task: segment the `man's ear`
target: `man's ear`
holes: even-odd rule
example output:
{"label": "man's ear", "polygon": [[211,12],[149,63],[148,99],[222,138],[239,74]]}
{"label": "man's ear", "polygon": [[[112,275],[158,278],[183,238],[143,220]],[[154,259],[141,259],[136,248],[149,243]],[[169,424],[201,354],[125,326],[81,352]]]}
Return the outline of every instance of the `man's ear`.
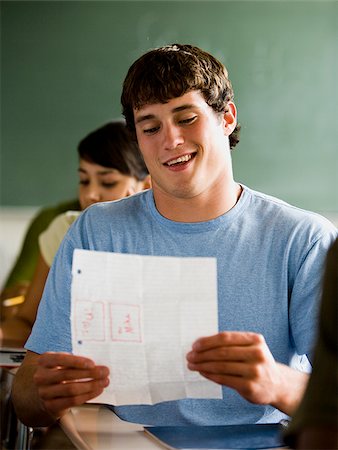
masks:
{"label": "man's ear", "polygon": [[234,130],[237,124],[237,110],[235,105],[233,102],[229,101],[227,104],[227,109],[224,113],[223,120],[224,118],[224,130],[226,135],[229,136]]}

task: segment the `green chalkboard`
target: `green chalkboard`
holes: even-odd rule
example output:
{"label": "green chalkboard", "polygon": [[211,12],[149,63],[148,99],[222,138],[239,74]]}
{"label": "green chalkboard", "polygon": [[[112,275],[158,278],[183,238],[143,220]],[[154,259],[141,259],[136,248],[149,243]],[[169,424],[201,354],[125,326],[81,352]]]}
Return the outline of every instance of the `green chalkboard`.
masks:
{"label": "green chalkboard", "polygon": [[85,134],[112,118],[120,117],[120,100],[121,84],[131,63],[149,48],[173,42],[193,43],[211,52],[226,64],[232,81],[242,129],[241,142],[233,154],[235,178],[253,188],[279,197],[298,206],[318,211],[338,212],[338,2],[332,1],[238,1],[37,1],[1,1],[1,204],[36,206],[49,204],[75,196],[77,188],[77,143]]}

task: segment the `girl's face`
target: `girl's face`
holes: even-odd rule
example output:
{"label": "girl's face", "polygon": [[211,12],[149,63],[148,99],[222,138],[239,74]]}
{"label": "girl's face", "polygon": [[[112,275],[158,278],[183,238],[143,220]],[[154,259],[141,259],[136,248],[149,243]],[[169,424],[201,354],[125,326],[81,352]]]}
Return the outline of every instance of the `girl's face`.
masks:
{"label": "girl's face", "polygon": [[78,171],[79,175],[79,200],[82,210],[94,203],[119,199],[131,195],[144,189],[144,181],[138,181],[135,177],[122,174],[116,169],[106,167],[80,159],[79,167]]}

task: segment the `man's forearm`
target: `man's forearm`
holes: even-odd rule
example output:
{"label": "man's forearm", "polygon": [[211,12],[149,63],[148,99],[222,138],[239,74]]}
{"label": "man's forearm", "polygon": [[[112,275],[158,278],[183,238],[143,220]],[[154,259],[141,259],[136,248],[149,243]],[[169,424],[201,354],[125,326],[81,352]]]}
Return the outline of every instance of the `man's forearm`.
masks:
{"label": "man's forearm", "polygon": [[281,376],[280,379],[281,380],[278,394],[276,400],[272,405],[281,411],[290,416],[292,416],[298,407],[303,397],[309,379],[309,375],[305,373],[301,372],[283,364],[278,364]]}

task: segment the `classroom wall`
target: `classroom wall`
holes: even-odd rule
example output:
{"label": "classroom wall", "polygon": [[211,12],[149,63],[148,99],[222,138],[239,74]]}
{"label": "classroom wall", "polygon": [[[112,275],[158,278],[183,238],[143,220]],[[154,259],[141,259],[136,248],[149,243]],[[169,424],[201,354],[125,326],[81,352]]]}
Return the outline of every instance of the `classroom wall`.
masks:
{"label": "classroom wall", "polygon": [[233,152],[235,179],[251,187],[277,196],[298,206],[320,212],[338,213],[337,175],[338,171],[338,5],[336,1],[236,1],[21,1],[1,1],[1,157],[0,204],[4,206],[33,206],[49,204],[77,195],[77,143],[87,133],[111,118],[119,117],[121,85],[130,64],[149,48],[173,42],[181,42],[195,44],[214,54],[227,65],[233,85],[242,129],[241,143]]}

